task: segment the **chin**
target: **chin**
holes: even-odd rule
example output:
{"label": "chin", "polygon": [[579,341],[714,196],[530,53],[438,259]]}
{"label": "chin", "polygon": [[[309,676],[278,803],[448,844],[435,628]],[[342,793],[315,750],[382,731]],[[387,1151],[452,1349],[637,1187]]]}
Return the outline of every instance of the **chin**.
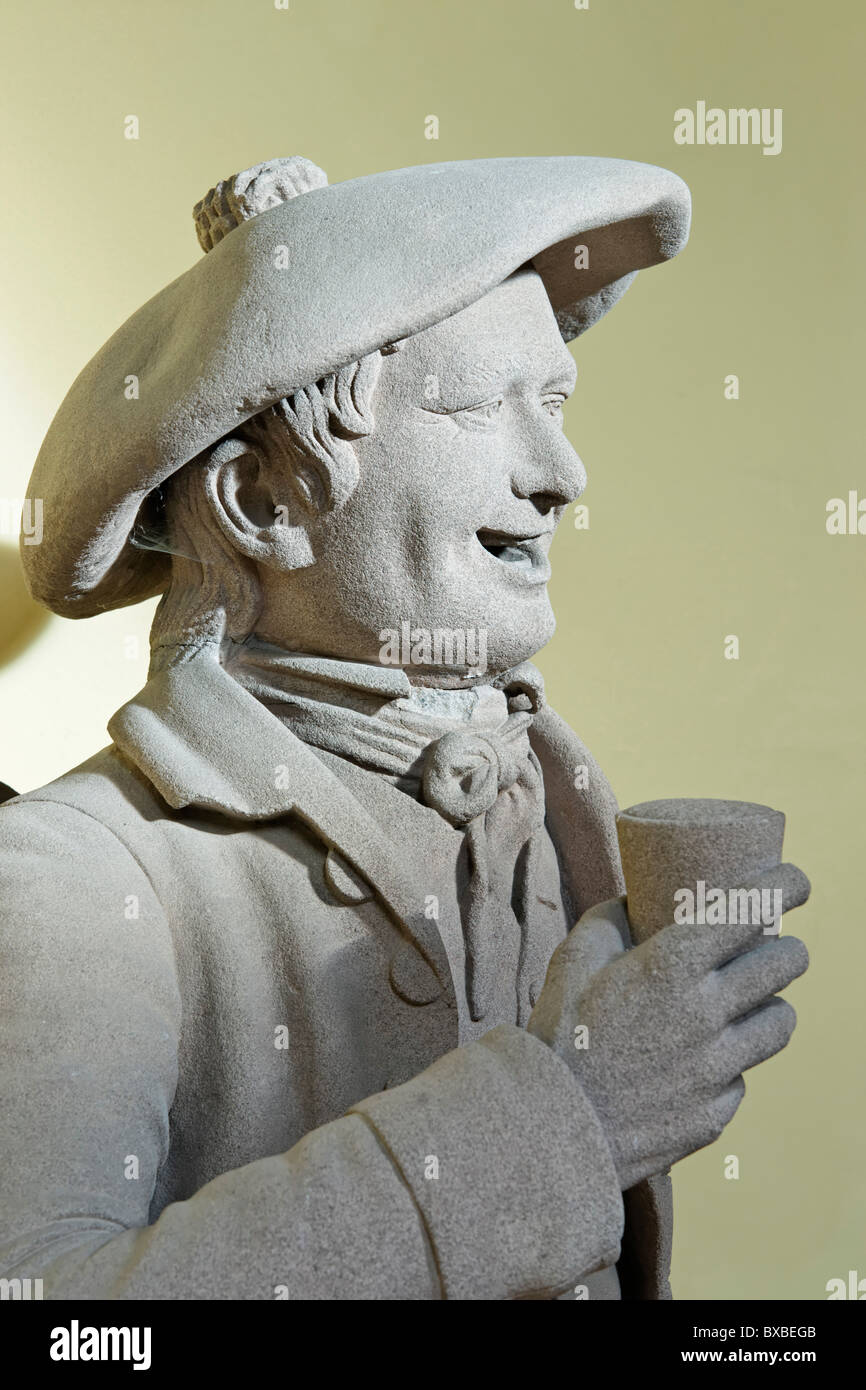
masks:
{"label": "chin", "polygon": [[[434,600],[415,599],[415,612],[423,612],[430,626],[429,630],[416,621],[397,624],[394,620],[382,629],[394,634],[395,655],[399,645],[400,664],[408,670],[413,683],[449,687],[472,685],[489,681],[534,656],[552,637],[556,624],[545,586],[538,585],[515,593],[513,587],[503,593],[487,583],[479,594],[480,585],[475,585],[473,594],[469,587],[436,594]],[[436,643],[449,633],[461,655],[454,660],[454,650],[436,650]],[[426,632],[430,648],[422,653],[417,644]]]}
{"label": "chin", "polygon": [[556,626],[554,614],[546,597],[543,611],[535,611],[523,622],[515,621],[504,626],[499,615],[497,622],[487,628],[487,678],[497,676],[522,662],[530,660],[551,640]]}

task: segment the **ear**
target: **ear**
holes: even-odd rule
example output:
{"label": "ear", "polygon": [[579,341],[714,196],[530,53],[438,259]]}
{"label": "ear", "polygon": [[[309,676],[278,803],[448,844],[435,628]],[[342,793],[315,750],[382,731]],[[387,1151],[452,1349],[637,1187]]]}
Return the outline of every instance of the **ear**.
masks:
{"label": "ear", "polygon": [[223,440],[211,453],[206,475],[205,487],[215,516],[221,529],[236,549],[254,561],[282,570],[303,568],[314,563],[309,527],[314,512],[291,486],[283,485],[278,499],[272,472],[259,450],[250,442],[237,438]]}

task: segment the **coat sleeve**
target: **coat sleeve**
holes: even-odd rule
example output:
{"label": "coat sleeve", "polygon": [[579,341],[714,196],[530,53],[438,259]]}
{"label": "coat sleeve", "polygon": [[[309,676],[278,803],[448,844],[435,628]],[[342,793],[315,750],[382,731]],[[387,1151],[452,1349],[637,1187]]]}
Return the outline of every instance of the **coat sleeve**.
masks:
{"label": "coat sleeve", "polygon": [[221,1174],[187,1200],[172,1203],[151,1222],[151,1203],[160,1170],[170,1161],[170,1114],[176,1084],[182,1011],[170,928],[145,872],[115,834],[83,811],[58,803],[25,800],[0,808],[0,1276],[41,1279],[46,1298],[129,1299],[498,1299],[554,1296],[617,1258],[623,1225],[622,1199],[601,1124],[566,1066],[543,1043],[514,1027],[496,1028],[479,1042],[446,1055],[410,1082],[359,1103],[348,1114],[309,1133],[290,1150]]}

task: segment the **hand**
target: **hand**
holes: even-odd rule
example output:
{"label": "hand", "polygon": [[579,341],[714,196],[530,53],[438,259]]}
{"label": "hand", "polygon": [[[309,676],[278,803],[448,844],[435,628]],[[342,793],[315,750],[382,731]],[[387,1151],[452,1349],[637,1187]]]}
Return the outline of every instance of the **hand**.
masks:
{"label": "hand", "polygon": [[[716,1139],[732,1118],[746,1090],[742,1073],[781,1050],[789,1041],[797,1019],[792,1006],[774,995],[807,970],[809,952],[797,937],[765,937],[762,923],[721,926],[668,925],[640,945],[632,947],[624,898],[590,908],[553,955],[545,983],[527,1027],[570,1065],[605,1127],[623,1191]],[[808,879],[792,865],[783,865],[754,880],[748,887],[783,888],[783,912],[801,904],[809,895]]]}

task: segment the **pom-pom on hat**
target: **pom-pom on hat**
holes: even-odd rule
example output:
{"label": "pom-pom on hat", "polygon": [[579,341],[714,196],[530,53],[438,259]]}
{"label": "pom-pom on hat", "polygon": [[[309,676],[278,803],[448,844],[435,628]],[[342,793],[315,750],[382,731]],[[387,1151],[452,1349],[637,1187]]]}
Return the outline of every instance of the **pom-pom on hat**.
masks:
{"label": "pom-pom on hat", "polygon": [[[121,326],[75,380],[49,428],[28,487],[28,498],[43,502],[42,544],[20,547],[33,598],[66,617],[82,617],[152,597],[166,586],[170,564],[167,554],[134,546],[130,539],[144,498],[186,463],[264,408],[369,353],[431,326],[473,303],[526,263],[534,266],[545,286],[564,340],[570,341],[598,321],[621,296],[638,270],[672,258],[687,241],[690,216],[689,190],[678,176],[659,167],[615,159],[564,156],[475,160],[410,167],[329,185],[323,172],[301,156],[265,162],[216,185],[193,211],[204,258],[148,301]],[[124,388],[129,375],[138,377],[138,398],[129,400]]]}

